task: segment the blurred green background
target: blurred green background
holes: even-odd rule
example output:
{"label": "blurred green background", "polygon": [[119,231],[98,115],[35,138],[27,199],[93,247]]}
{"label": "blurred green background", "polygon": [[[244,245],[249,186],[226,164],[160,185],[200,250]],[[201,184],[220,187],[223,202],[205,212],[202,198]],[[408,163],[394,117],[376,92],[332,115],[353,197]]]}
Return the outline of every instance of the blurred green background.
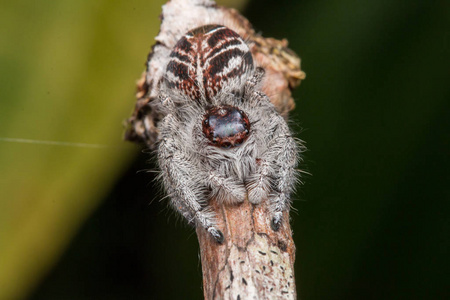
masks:
{"label": "blurred green background", "polygon": [[[158,31],[161,1],[85,1],[63,0],[55,1],[0,1],[0,299],[198,299],[202,297],[200,263],[195,233],[168,208],[153,174],[144,171],[154,168],[151,155],[138,146],[122,142],[123,122],[130,114],[134,105],[135,82],[143,70],[146,57]],[[450,59],[450,1],[328,0],[253,0],[246,3],[242,1],[222,1],[218,3],[238,6],[263,35],[289,39],[291,48],[300,55],[307,78],[294,94],[298,106],[291,117],[298,136],[307,142],[304,166],[312,175],[304,178],[305,184],[296,195],[292,220],[297,249],[296,278],[301,299],[445,299],[450,297],[449,245],[450,213]],[[93,144],[89,146],[14,142],[8,138]]]}

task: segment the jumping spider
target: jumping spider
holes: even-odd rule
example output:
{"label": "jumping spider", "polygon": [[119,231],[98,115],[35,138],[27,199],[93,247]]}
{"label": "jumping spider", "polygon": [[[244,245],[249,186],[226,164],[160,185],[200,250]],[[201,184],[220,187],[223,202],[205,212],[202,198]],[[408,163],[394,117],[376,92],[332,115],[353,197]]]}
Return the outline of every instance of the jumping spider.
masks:
{"label": "jumping spider", "polygon": [[264,76],[264,69],[254,66],[253,59],[248,46],[237,33],[222,25],[206,25],[187,32],[177,43],[170,54],[161,88],[159,108],[166,114],[158,126],[160,133],[158,149],[158,160],[164,185],[174,207],[191,223],[205,228],[219,243],[223,242],[223,234],[216,226],[215,215],[208,206],[208,202],[211,198],[228,203],[240,203],[247,199],[255,205],[267,199],[270,203],[272,229],[277,231],[281,224],[283,211],[290,209],[290,196],[296,180],[297,147],[286,122],[279,114],[266,95],[259,90],[259,84]]}

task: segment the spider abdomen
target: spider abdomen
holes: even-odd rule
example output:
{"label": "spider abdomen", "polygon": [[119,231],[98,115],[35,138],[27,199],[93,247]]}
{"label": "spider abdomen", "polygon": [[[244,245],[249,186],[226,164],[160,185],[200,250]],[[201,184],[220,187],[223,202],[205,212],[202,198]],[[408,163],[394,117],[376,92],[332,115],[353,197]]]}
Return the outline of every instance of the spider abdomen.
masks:
{"label": "spider abdomen", "polygon": [[253,70],[253,59],[249,48],[240,36],[232,30],[222,25],[204,25],[188,32],[180,39],[174,47],[170,55],[170,59],[166,69],[166,83],[169,88],[178,90],[193,100],[197,100],[203,97],[209,102],[215,96],[225,87],[227,82],[240,77],[245,81],[247,77]]}

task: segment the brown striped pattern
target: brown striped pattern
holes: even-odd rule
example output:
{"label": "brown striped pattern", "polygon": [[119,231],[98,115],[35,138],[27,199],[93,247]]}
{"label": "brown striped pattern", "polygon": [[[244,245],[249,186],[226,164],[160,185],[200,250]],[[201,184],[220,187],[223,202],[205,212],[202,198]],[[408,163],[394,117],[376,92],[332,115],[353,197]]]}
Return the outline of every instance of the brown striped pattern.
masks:
{"label": "brown striped pattern", "polygon": [[221,25],[206,25],[190,31],[181,38],[177,43],[170,54],[170,59],[166,71],[166,80],[168,88],[174,88],[181,91],[192,99],[197,101],[202,98],[209,102],[225,86],[226,82],[253,70],[253,61],[251,53],[248,47],[242,39],[237,33],[226,27]]}

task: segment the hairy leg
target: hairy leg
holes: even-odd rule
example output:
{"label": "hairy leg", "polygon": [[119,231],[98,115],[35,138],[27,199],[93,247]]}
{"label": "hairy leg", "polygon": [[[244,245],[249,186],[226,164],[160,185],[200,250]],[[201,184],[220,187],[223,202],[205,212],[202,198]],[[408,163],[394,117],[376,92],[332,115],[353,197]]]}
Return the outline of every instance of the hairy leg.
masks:
{"label": "hairy leg", "polygon": [[283,211],[290,209],[290,195],[293,190],[296,179],[297,154],[298,152],[296,144],[284,119],[278,114],[267,96],[263,92],[254,91],[251,100],[251,104],[258,108],[265,117],[263,123],[259,125],[263,134],[260,133],[260,138],[267,139],[267,149],[259,158],[257,171],[251,177],[247,186],[249,190],[249,201],[253,203],[259,203],[264,199],[269,199],[272,216],[272,228],[277,231],[281,223]]}
{"label": "hairy leg", "polygon": [[182,215],[188,218],[188,222],[193,222],[198,226],[204,227],[219,243],[223,242],[223,234],[215,226],[215,214],[207,208],[207,188],[203,181],[202,174],[195,162],[195,158],[184,151],[177,138],[179,121],[171,114],[168,114],[163,120],[160,125],[161,135],[161,140],[159,145],[158,158],[164,184],[171,197],[173,204]]}

